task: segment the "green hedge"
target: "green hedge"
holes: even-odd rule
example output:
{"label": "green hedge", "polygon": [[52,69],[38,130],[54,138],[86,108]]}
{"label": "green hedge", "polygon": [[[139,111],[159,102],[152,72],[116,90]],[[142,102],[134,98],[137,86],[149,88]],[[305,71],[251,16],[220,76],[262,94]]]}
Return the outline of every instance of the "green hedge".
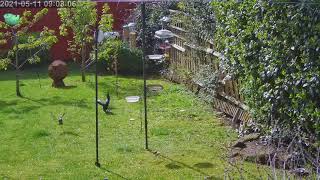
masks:
{"label": "green hedge", "polygon": [[138,49],[130,49],[125,45],[120,49],[118,57],[119,67],[119,73],[124,74],[129,74],[142,75],[142,51]]}
{"label": "green hedge", "polygon": [[231,1],[213,2],[213,5],[217,20],[215,38],[216,46],[217,50],[223,53],[226,58],[224,62],[228,71],[236,77],[242,80],[242,91],[246,99],[246,103],[250,106],[253,117],[261,126],[265,132],[275,132],[270,129],[276,126],[284,132],[288,132],[288,137],[297,132],[306,135],[306,137],[316,137],[319,141],[320,127],[320,39],[320,10],[319,1],[309,0],[308,3],[299,3],[299,1],[288,1],[284,0],[279,3],[271,1],[249,0],[245,0],[241,2]]}

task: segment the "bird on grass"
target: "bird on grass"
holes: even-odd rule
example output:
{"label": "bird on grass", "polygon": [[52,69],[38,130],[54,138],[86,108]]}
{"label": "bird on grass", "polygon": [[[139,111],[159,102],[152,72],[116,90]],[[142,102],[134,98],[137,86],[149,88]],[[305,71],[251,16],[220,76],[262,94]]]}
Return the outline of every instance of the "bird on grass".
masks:
{"label": "bird on grass", "polygon": [[52,114],[54,113],[51,113],[51,115],[53,119],[58,120],[59,125],[63,125],[63,120],[65,113],[61,114],[57,117]]}
{"label": "bird on grass", "polygon": [[107,100],[106,98],[105,102],[103,102],[99,99],[97,102],[98,104],[102,106],[103,110],[106,114],[111,113],[110,108],[109,110],[110,98],[109,92],[107,95]]}
{"label": "bird on grass", "polygon": [[59,125],[63,125],[63,118],[65,114],[64,112],[62,115],[60,115],[58,119]]}

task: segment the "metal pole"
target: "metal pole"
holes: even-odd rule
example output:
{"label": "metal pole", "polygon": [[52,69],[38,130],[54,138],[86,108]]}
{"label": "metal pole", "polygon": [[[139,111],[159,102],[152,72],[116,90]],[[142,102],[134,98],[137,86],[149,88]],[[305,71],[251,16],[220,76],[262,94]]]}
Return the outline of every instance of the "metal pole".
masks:
{"label": "metal pole", "polygon": [[96,99],[95,98],[96,102],[95,101],[96,105],[96,160],[95,164],[98,168],[99,167],[101,166],[99,162],[99,130],[98,113],[98,77],[97,73],[98,65],[98,32],[98,26],[96,27],[95,38],[95,83]]}
{"label": "metal pole", "polygon": [[146,19],[145,8],[145,3],[144,1],[141,5],[141,9],[142,27],[142,41],[143,59],[143,72],[144,88],[143,86],[144,92],[144,111],[145,129],[145,149],[149,150],[148,149],[148,127],[147,110],[147,97],[146,80],[146,60],[146,46],[145,37],[146,33],[145,32],[146,26],[146,22],[145,17]]}

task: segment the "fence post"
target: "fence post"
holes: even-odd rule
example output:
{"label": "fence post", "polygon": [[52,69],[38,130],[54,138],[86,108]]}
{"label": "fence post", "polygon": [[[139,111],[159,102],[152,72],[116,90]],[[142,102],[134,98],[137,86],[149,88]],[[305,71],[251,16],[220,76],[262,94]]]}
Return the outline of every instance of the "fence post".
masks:
{"label": "fence post", "polygon": [[129,35],[129,44],[130,48],[135,48],[136,46],[136,32],[130,32]]}
{"label": "fence post", "polygon": [[123,40],[124,42],[128,42],[129,40],[129,32],[130,32],[128,27],[123,27]]}

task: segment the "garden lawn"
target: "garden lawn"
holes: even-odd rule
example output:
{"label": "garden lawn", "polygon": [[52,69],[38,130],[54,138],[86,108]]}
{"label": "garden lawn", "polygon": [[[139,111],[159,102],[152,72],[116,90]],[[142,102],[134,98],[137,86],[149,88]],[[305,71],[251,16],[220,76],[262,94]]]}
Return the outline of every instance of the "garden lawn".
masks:
{"label": "garden lawn", "polygon": [[[112,115],[106,115],[100,108],[100,155],[101,169],[95,167],[95,95],[94,76],[89,74],[85,83],[81,83],[81,78],[76,72],[64,79],[67,87],[63,89],[56,89],[51,87],[51,81],[47,76],[45,69],[24,71],[21,90],[23,98],[16,97],[15,88],[14,73],[10,71],[0,73],[0,179],[99,179],[108,178],[112,180],[117,179],[203,179],[208,175],[215,179],[222,179],[227,162],[225,158],[226,152],[225,148],[230,141],[235,139],[236,133],[218,120],[211,107],[203,103],[195,96],[183,87],[163,80],[149,80],[148,84],[160,84],[164,86],[164,91],[159,94],[149,94],[148,102],[149,114],[149,143],[150,151],[144,150],[144,131],[142,122],[143,114],[143,102],[130,104],[125,101],[126,96],[137,95],[142,96],[142,80],[134,77],[119,77],[119,88],[118,97],[115,91],[115,84],[116,78],[112,76],[99,76],[99,90],[101,99],[105,99],[107,91],[111,93],[111,101]],[[62,126],[58,125],[57,116],[65,112],[64,122]],[[37,77],[36,71],[40,71],[41,81]],[[253,166],[249,164],[250,172],[254,172]]]}

